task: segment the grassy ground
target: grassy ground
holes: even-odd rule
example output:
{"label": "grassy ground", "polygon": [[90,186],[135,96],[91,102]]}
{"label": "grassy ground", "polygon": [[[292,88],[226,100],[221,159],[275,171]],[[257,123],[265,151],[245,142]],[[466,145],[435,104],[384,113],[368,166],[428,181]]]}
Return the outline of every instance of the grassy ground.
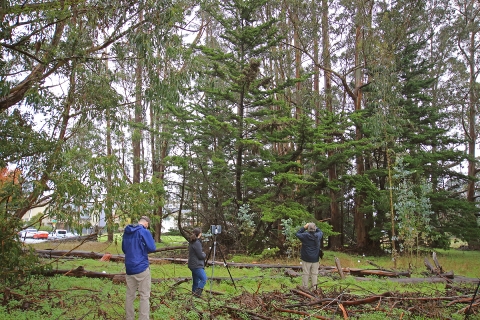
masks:
{"label": "grassy ground", "polygon": [[[193,298],[191,294],[190,270],[183,264],[165,263],[151,264],[152,278],[164,280],[152,285],[151,306],[151,319],[254,319],[246,313],[236,312],[234,317],[226,311],[233,308],[248,310],[267,315],[272,309],[296,302],[290,291],[301,284],[301,278],[285,276],[283,269],[239,268],[231,267],[227,268],[220,263],[206,269],[207,277],[225,277],[222,281],[208,281],[203,299]],[[11,289],[17,298],[7,300],[4,294],[0,293],[0,300],[7,301],[0,308],[0,319],[124,319],[125,284],[115,284],[111,280],[101,279],[56,276],[50,278],[38,277],[24,285]],[[371,277],[372,281],[359,281],[350,276],[342,281],[336,273],[319,278],[319,286],[325,295],[352,295],[360,297],[389,292],[427,296],[444,296],[448,290],[444,283],[403,284],[383,279]],[[452,250],[444,251],[438,250],[437,255],[445,271],[453,270],[456,275],[480,278],[480,252]],[[339,258],[343,268],[374,268],[368,261],[372,262],[385,268],[392,269],[395,265],[389,257],[366,257],[362,255],[354,256],[343,253],[327,251],[320,265],[333,266],[335,257]],[[89,259],[62,259],[57,261],[46,259],[43,263],[52,265],[53,269],[71,269],[82,266],[89,271],[112,273],[125,273],[123,262],[107,262]],[[393,308],[385,308],[383,312],[379,301],[376,310],[356,314],[355,319],[438,319],[415,315],[415,313]],[[121,254],[121,243],[118,239],[115,243],[109,243],[102,241],[85,243],[75,249],[89,252]],[[395,269],[404,270],[411,266],[415,276],[421,276],[426,269],[423,264],[424,257],[398,257]],[[226,256],[228,262],[269,263],[277,263],[291,265],[299,265],[299,259],[275,259],[261,260],[258,256]],[[39,249],[71,250],[79,244],[70,242],[63,243],[46,242],[33,245]],[[184,239],[180,237],[164,237],[162,243],[157,247],[185,245]],[[456,313],[458,309],[452,310],[442,308],[441,312],[448,314],[449,319],[463,319],[464,315]],[[278,319],[302,319],[304,316],[278,312]],[[326,316],[330,319],[344,319],[340,312],[332,317],[332,312],[320,311],[315,314]],[[466,292],[473,292],[475,284],[466,285]],[[153,255],[161,257],[165,254],[160,252]],[[280,302],[272,298],[282,296]],[[235,281],[230,281],[230,273]],[[283,300],[287,297],[294,300]]]}
{"label": "grassy ground", "polygon": [[[339,258],[343,268],[353,268],[370,269],[374,268],[368,261],[387,269],[392,269],[403,271],[410,269],[414,275],[421,275],[426,269],[424,263],[425,257],[433,264],[431,252],[426,252],[420,255],[406,256],[397,257],[395,264],[390,256],[384,256],[380,257],[376,256],[352,255],[340,252],[327,251],[320,264],[326,266],[335,266],[335,258]],[[454,247],[459,247],[458,242],[454,242],[451,250],[435,249],[439,261],[445,271],[453,271],[455,275],[459,275],[476,278],[480,278],[480,252],[476,251],[459,250]],[[106,236],[100,237],[99,242],[86,242],[82,244],[69,242],[45,242],[32,245],[37,249],[70,250],[74,249],[84,251],[100,253],[123,254],[121,248],[121,235],[115,235],[112,243],[106,242]],[[225,257],[230,262],[260,263],[267,263],[296,265],[300,263],[298,258],[265,259],[258,256],[246,256],[239,255]],[[157,243],[157,248],[187,245],[185,238],[178,236],[162,236],[162,243]],[[156,253],[151,256],[163,257],[164,253]],[[222,257],[217,255],[219,261]]]}

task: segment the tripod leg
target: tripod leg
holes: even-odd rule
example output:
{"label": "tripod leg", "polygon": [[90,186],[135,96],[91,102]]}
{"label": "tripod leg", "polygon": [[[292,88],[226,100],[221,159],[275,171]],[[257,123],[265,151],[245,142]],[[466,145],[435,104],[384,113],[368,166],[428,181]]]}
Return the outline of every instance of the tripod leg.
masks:
{"label": "tripod leg", "polygon": [[205,267],[207,266],[208,262],[209,259],[213,250],[214,246],[213,244],[210,248],[209,252],[205,259],[204,263]]}
{"label": "tripod leg", "polygon": [[212,275],[210,279],[210,295],[212,291],[213,280],[214,272],[215,261],[216,245],[216,239],[214,239],[213,250],[212,267]]}
{"label": "tripod leg", "polygon": [[219,245],[218,249],[221,255],[228,272],[231,280],[234,286],[235,290],[237,290],[235,283],[229,269],[228,265],[222,252],[220,247]]}

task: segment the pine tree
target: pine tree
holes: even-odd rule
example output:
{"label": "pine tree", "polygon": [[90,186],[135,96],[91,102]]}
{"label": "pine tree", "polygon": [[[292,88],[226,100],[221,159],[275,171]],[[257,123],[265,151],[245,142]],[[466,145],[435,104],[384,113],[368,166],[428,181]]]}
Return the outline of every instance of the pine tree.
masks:
{"label": "pine tree", "polygon": [[[384,136],[383,146],[377,152],[375,167],[385,170],[380,176],[382,182],[378,184],[380,191],[389,186],[388,172],[397,159],[401,158],[406,169],[411,173],[410,180],[412,191],[423,192],[421,186],[427,183],[432,183],[432,191],[428,194],[434,214],[429,221],[429,238],[436,238],[438,243],[446,243],[439,238],[444,235],[445,226],[441,219],[451,210],[451,204],[462,202],[454,189],[448,187],[448,181],[460,181],[466,177],[450,168],[454,165],[460,163],[464,158],[463,152],[455,149],[461,142],[449,133],[449,128],[444,126],[449,115],[432,101],[431,90],[438,79],[431,76],[431,70],[434,65],[429,61],[426,46],[433,34],[426,32],[427,25],[422,23],[425,11],[420,7],[398,2],[397,5],[383,12],[381,26],[386,30],[386,34],[392,35],[384,45],[386,49],[385,53],[390,52],[391,77],[380,70],[371,69],[375,82],[371,86],[370,101],[368,112],[375,112],[374,121],[378,121],[378,115],[383,114],[379,123],[384,127],[376,131],[377,138]],[[377,206],[381,213],[376,218],[376,229],[372,230],[372,235],[376,234],[378,239],[381,233],[379,229],[392,227],[393,219],[387,220],[387,194],[385,191],[383,204],[377,200]],[[396,201],[394,192],[392,201]],[[377,169],[370,172],[381,172]],[[418,194],[422,198],[425,194]],[[395,214],[392,209],[391,216]],[[411,17],[405,20],[405,16]]]}
{"label": "pine tree", "polygon": [[[301,79],[276,79],[271,66],[276,63],[275,56],[279,44],[283,37],[277,26],[277,17],[282,14],[263,0],[259,1],[204,1],[201,8],[213,19],[204,44],[197,47],[199,53],[198,60],[201,64],[197,89],[205,97],[194,105],[193,113],[197,122],[194,138],[204,137],[200,142],[204,149],[200,152],[194,142],[191,147],[198,151],[206,164],[201,166],[201,171],[208,183],[210,194],[216,195],[216,199],[203,207],[205,211],[210,210],[209,221],[236,221],[239,208],[249,202],[253,211],[261,214],[256,214],[257,228],[252,237],[257,235],[263,219],[269,226],[289,214],[289,206],[293,206],[291,211],[295,212],[301,206],[291,198],[282,199],[286,180],[290,179],[291,170],[297,167],[298,149],[286,154],[281,146],[291,145],[297,143],[297,135],[289,130],[298,130],[291,116],[291,106],[282,99],[285,88],[292,86]],[[291,191],[292,186],[289,181],[288,187]],[[202,200],[208,200],[206,194]],[[233,231],[235,224],[230,224]]]}

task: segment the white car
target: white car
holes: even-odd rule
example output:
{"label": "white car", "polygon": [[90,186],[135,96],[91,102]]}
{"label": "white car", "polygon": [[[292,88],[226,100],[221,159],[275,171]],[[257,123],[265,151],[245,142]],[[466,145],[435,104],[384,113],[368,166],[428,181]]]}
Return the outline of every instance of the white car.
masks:
{"label": "white car", "polygon": [[56,230],[52,232],[48,235],[48,239],[54,239],[65,238],[67,233],[67,230],[61,229],[56,229]]}
{"label": "white car", "polygon": [[19,232],[19,236],[21,239],[28,238],[33,238],[34,236],[38,231],[37,229],[32,228],[28,228]]}
{"label": "white car", "polygon": [[52,232],[48,235],[48,239],[52,240],[56,239],[69,238],[78,236],[64,229],[58,229]]}

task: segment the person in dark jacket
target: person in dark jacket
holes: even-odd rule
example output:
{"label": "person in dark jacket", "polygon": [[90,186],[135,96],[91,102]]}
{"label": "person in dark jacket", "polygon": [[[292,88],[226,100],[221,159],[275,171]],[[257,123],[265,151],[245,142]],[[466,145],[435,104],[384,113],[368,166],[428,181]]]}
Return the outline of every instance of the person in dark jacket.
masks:
{"label": "person in dark jacket", "polygon": [[204,269],[205,265],[205,259],[206,255],[203,251],[202,244],[200,239],[202,235],[200,228],[195,228],[192,233],[189,240],[189,248],[188,267],[191,271],[193,284],[192,285],[192,293],[197,296],[201,296],[204,287],[207,281],[207,277],[206,273]]}
{"label": "person in dark jacket", "polygon": [[310,278],[312,283],[311,287],[316,288],[317,284],[319,263],[319,259],[321,244],[323,233],[320,229],[316,227],[315,223],[308,223],[303,227],[302,227],[297,231],[296,236],[302,243],[301,251],[302,269],[302,283],[303,287],[308,289],[309,280]]}
{"label": "person in dark jacket", "polygon": [[136,297],[137,289],[140,297],[139,314],[139,320],[148,320],[150,312],[150,303],[149,301],[151,289],[151,276],[149,266],[148,253],[156,251],[156,246],[152,235],[148,229],[151,220],[147,217],[143,215],[138,222],[138,224],[128,225],[124,231],[122,245],[122,250],[125,255],[126,279],[127,289],[125,307],[127,320],[131,320],[135,319],[134,305],[133,304]]}

